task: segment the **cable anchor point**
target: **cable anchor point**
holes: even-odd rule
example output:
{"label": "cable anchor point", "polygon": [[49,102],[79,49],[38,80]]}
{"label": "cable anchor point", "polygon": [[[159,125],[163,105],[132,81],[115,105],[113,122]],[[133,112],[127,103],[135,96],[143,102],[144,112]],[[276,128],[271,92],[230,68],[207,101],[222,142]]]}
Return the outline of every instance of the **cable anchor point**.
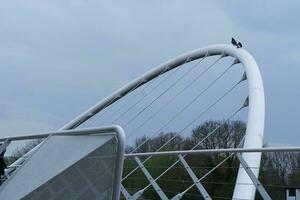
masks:
{"label": "cable anchor point", "polygon": [[242,106],[242,108],[248,107],[249,105],[249,95],[245,100]]}

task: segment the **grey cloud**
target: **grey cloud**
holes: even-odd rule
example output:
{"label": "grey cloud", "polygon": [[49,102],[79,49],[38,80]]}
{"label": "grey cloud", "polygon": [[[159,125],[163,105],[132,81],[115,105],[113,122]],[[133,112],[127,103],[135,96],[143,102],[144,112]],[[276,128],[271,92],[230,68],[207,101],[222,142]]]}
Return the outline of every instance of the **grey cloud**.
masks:
{"label": "grey cloud", "polygon": [[279,1],[274,1],[270,0],[262,1],[257,0],[249,2],[244,1],[228,2],[229,1],[223,2],[224,7],[229,10],[230,10],[229,14],[232,20],[240,26],[246,29],[253,29],[251,30],[266,32],[270,35],[276,34],[282,37],[295,37],[299,34],[300,30],[299,23],[299,12],[300,2],[295,0]]}
{"label": "grey cloud", "polygon": [[[2,129],[18,133],[21,129],[34,131],[40,128],[42,130],[58,128],[88,107],[129,81],[158,64],[185,51],[201,47],[209,44],[229,42],[232,36],[237,36],[254,56],[261,67],[266,88],[268,105],[267,116],[267,139],[281,140],[284,128],[296,123],[299,110],[297,99],[300,95],[294,93],[299,83],[296,77],[300,72],[296,67],[298,65],[297,54],[294,59],[286,55],[293,56],[292,52],[297,52],[297,47],[291,46],[292,42],[299,44],[300,40],[295,37],[295,33],[299,33],[299,26],[295,26],[300,15],[296,11],[298,2],[288,2],[282,5],[273,1],[264,3],[256,1],[252,3],[247,2],[219,3],[219,1],[156,1],[143,2],[139,1],[52,1],[44,2],[33,0],[24,2],[16,0],[3,3],[0,9],[0,70],[2,102],[6,114],[9,114],[9,101],[13,102],[15,110],[12,118],[4,114],[0,115]],[[293,75],[286,69],[286,64],[293,67]],[[283,119],[279,112],[288,115],[289,120]],[[18,129],[13,129],[14,120],[19,123]],[[288,99],[288,105],[283,106],[282,101]],[[22,122],[30,110],[34,111]],[[295,137],[295,133],[290,133],[290,137]],[[287,97],[283,100],[282,93]]]}

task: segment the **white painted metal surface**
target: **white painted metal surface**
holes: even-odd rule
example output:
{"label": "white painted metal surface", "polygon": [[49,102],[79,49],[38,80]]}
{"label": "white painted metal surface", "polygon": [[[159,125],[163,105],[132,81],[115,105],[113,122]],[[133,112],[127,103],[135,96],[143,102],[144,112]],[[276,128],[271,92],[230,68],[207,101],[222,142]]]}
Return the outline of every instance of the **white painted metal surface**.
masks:
{"label": "white painted metal surface", "polygon": [[[247,124],[246,135],[245,139],[244,148],[259,148],[263,146],[264,125],[265,117],[265,103],[264,90],[261,75],[258,67],[254,59],[248,52],[243,49],[238,49],[237,56],[240,62],[244,65],[246,72],[248,80],[249,88],[249,107]],[[255,197],[256,190],[255,186],[245,185],[245,183],[251,184],[252,182],[243,168],[240,168],[238,175],[234,192],[233,198],[238,199],[254,199]],[[253,167],[254,174],[258,177],[260,164],[261,160],[261,153],[248,154],[244,153],[243,156],[245,160],[249,166]]]}

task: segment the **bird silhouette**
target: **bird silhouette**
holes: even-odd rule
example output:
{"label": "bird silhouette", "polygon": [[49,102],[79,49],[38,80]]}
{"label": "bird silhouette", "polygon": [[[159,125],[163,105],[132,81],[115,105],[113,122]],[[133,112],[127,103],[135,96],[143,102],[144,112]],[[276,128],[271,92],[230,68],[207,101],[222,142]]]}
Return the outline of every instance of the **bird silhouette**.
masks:
{"label": "bird silhouette", "polygon": [[242,47],[242,43],[240,42],[238,42],[238,48],[241,48]]}
{"label": "bird silhouette", "polygon": [[242,47],[242,43],[237,41],[232,37],[232,40],[231,41],[232,45],[236,46],[237,48],[241,48]]}
{"label": "bird silhouette", "polygon": [[238,44],[236,40],[232,37],[231,41],[232,45],[237,46],[237,44]]}

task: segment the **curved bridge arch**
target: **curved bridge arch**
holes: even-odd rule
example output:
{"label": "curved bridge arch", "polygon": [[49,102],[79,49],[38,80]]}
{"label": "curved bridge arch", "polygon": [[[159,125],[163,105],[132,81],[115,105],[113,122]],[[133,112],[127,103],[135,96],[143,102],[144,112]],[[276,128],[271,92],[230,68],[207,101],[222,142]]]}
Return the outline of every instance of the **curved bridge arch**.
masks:
{"label": "curved bridge arch", "polygon": [[[102,110],[149,81],[171,70],[191,61],[206,57],[218,55],[224,56],[230,56],[236,59],[235,61],[240,63],[244,66],[248,81],[249,93],[249,108],[244,148],[261,148],[263,144],[264,125],[265,113],[265,107],[264,90],[262,80],[258,66],[252,56],[245,50],[241,48],[235,48],[234,46],[225,44],[215,45],[202,48],[192,51],[186,53],[172,59],[160,65],[132,81],[106,98],[90,108],[60,129],[61,130],[65,130],[74,129],[98,113]],[[254,199],[256,189],[251,180],[243,168],[241,167],[239,170],[233,197],[233,199]],[[258,176],[261,158],[261,153],[244,153],[243,155],[244,159],[251,168],[254,168],[253,173]],[[13,164],[18,164],[18,162],[23,162],[21,158]],[[34,148],[24,156],[31,153],[37,148]]]}
{"label": "curved bridge arch", "polygon": [[[247,127],[244,145],[244,148],[261,148],[263,144],[264,125],[265,113],[265,107],[264,90],[261,75],[258,67],[253,57],[245,50],[241,48],[237,48],[231,45],[223,44],[218,45],[213,45],[191,51],[174,58],[158,66],[142,75],[129,83],[83,113],[72,121],[61,128],[61,130],[74,129],[102,110],[127,94],[160,75],[191,61],[210,56],[219,55],[226,56],[230,56],[234,58],[244,66],[248,81],[249,93],[249,106]],[[237,183],[244,183],[242,184],[236,184],[233,197],[239,199],[254,199],[255,193],[255,186],[244,184],[245,183],[252,183],[250,179],[244,170],[245,169],[240,168],[237,179]],[[261,157],[261,153],[243,154],[244,159],[247,161],[248,165],[254,168],[254,174],[258,176]]]}

